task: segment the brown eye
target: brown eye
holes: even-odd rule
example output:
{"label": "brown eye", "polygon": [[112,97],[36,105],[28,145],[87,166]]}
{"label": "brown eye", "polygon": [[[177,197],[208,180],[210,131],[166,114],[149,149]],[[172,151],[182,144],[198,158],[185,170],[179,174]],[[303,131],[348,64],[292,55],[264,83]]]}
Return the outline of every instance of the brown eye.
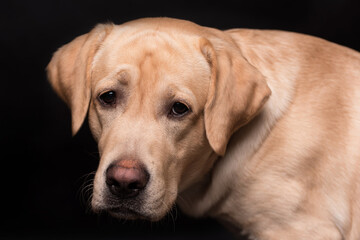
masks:
{"label": "brown eye", "polygon": [[100,100],[102,104],[107,105],[112,105],[116,103],[116,95],[115,91],[107,91],[109,92],[102,93],[99,97]]}
{"label": "brown eye", "polygon": [[180,117],[186,114],[189,110],[189,108],[184,104],[180,102],[175,102],[172,107],[171,112],[170,114],[175,117]]}

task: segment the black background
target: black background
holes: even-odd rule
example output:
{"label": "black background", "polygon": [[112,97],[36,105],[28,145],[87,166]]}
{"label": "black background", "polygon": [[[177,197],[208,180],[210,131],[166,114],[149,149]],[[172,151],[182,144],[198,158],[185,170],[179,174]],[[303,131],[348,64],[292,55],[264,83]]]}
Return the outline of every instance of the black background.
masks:
{"label": "black background", "polygon": [[144,238],[177,239],[232,239],[221,225],[210,219],[197,220],[186,217],[179,210],[159,223],[134,222],[114,220],[108,216],[98,216],[91,213],[86,200],[89,196],[81,190],[84,183],[91,178],[90,173],[96,170],[98,162],[97,150],[86,123],[74,138],[71,137],[71,119],[70,112],[51,89],[46,79],[45,68],[53,53],[59,47],[79,35],[87,32],[97,23],[110,21],[118,24],[137,18],[163,16],[180,18],[190,20],[202,25],[224,29],[237,27],[252,28],[279,29],[300,32],[318,36],[360,51],[360,1],[321,0],[285,1],[254,0],[222,1],[126,1],[44,1],[0,1],[0,43],[1,49],[0,114],[0,218],[2,222],[0,229],[0,238],[9,239],[102,239],[140,239]]}

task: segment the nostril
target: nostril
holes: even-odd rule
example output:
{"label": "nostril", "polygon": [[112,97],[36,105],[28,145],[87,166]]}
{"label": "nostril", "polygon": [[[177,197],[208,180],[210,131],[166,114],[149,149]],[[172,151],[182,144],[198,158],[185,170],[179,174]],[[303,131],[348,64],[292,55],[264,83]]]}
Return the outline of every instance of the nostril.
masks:
{"label": "nostril", "polygon": [[145,188],[149,178],[149,176],[143,166],[136,161],[132,160],[123,160],[110,165],[106,172],[106,183],[111,193],[121,198],[128,198],[137,196],[141,190]]}
{"label": "nostril", "polygon": [[119,184],[113,179],[113,178],[108,176],[108,173],[106,179],[106,184],[109,186],[114,186]]}
{"label": "nostril", "polygon": [[130,183],[128,186],[129,190],[135,190],[143,188],[142,187],[140,183],[138,182],[132,182],[134,183]]}

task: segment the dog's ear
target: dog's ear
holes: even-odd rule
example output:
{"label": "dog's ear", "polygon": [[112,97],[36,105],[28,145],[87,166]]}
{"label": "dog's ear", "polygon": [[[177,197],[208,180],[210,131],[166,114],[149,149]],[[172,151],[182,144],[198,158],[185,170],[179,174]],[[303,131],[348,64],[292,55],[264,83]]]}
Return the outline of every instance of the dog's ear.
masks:
{"label": "dog's ear", "polygon": [[72,132],[74,136],[80,128],[87,114],[91,96],[90,82],[91,76],[91,67],[94,55],[97,51],[106,37],[110,32],[113,26],[110,24],[99,24],[90,33],[78,37],[71,42],[65,45],[55,52],[50,62],[47,67],[48,78],[52,86],[56,92],[67,104],[70,107],[72,116]]}
{"label": "dog's ear", "polygon": [[209,64],[211,69],[211,80],[206,104],[204,112],[206,134],[210,144],[214,151],[219,155],[224,156],[227,144],[232,134],[242,126],[249,122],[260,110],[271,94],[271,91],[267,84],[263,75],[243,57],[240,50],[231,43],[228,43],[221,39],[202,39],[200,44],[202,52]]}

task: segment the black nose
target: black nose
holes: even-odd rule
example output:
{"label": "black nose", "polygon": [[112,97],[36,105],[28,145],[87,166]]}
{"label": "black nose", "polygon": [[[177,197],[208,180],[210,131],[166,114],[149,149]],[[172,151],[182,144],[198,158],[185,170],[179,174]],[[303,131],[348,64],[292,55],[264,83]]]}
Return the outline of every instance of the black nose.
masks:
{"label": "black nose", "polygon": [[138,161],[132,160],[122,160],[110,165],[106,172],[106,183],[111,193],[116,196],[120,198],[132,198],[137,196],[146,186],[148,182],[149,178],[149,174],[145,169]]}

